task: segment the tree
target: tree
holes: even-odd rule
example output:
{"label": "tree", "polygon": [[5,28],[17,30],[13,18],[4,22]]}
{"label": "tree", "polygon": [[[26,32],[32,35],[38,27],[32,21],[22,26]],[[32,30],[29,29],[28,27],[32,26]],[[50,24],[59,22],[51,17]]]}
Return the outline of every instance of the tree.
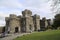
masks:
{"label": "tree", "polygon": [[55,14],[60,13],[60,0],[52,0],[52,7],[53,13],[57,13]]}
{"label": "tree", "polygon": [[53,25],[54,28],[56,28],[60,26],[60,14],[56,14],[55,17]]}

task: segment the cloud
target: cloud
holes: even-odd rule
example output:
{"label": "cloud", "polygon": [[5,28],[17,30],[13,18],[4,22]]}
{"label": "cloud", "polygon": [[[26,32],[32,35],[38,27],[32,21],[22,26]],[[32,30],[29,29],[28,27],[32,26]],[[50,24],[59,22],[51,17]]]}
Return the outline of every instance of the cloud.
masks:
{"label": "cloud", "polygon": [[21,12],[18,10],[13,10],[15,11],[10,11],[6,12],[0,11],[0,20],[4,20],[5,17],[9,17],[10,13],[11,14],[21,15]]}
{"label": "cloud", "polygon": [[[50,14],[51,13],[51,10],[50,10],[51,8],[50,5],[51,5],[51,1],[50,0],[0,0],[0,21],[1,23],[0,24],[2,25],[2,24],[5,24],[5,21],[4,20],[5,17],[9,16],[9,14],[16,14],[16,15],[21,15],[21,13],[24,9],[28,9],[31,10],[33,14],[37,14],[41,16],[41,18],[44,17],[44,16],[48,18],[52,18],[53,16],[51,16],[52,14]],[[47,15],[48,14],[48,16]],[[3,23],[1,24],[1,23]]]}
{"label": "cloud", "polygon": [[[28,0],[24,1],[23,5],[27,7],[33,7],[40,8],[41,6],[41,4],[45,3],[49,0]],[[25,3],[25,4],[24,5],[24,3]]]}
{"label": "cloud", "polygon": [[20,3],[16,0],[1,0],[0,2],[0,6],[8,8],[18,8],[22,7],[22,4]]}
{"label": "cloud", "polygon": [[34,9],[41,10],[38,12],[44,12],[48,13],[52,11],[50,9],[51,7],[50,8],[51,2],[48,0],[26,0],[24,3],[26,4],[22,4],[28,9]]}
{"label": "cloud", "polygon": [[17,10],[13,10],[15,11],[10,11],[6,12],[0,11],[0,26],[4,26],[6,22],[5,21],[5,17],[9,17],[10,13],[11,14],[21,15],[21,12]]}
{"label": "cloud", "polygon": [[5,21],[0,20],[0,26],[5,26]]}
{"label": "cloud", "polygon": [[[41,16],[41,19],[42,17],[51,18],[52,19],[54,15],[54,14],[53,15],[51,10],[51,1],[50,0],[26,0],[24,3],[25,3],[24,6],[28,9],[32,10],[33,14],[37,14]],[[52,16],[51,16],[52,15]]]}

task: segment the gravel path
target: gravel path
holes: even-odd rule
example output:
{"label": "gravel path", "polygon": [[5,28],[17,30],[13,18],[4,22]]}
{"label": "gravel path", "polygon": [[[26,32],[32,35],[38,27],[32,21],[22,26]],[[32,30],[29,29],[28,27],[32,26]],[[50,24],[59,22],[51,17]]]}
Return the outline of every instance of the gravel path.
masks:
{"label": "gravel path", "polygon": [[31,33],[17,33],[15,34],[10,34],[9,36],[2,38],[0,38],[0,40],[12,40],[17,37],[29,34]]}

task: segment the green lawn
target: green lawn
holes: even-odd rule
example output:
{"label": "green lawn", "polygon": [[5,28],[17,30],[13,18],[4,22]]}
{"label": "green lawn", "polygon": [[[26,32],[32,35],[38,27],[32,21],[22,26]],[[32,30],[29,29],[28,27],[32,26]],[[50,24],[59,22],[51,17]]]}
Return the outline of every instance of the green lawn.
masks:
{"label": "green lawn", "polygon": [[48,31],[42,32],[38,32],[27,35],[19,37],[18,37],[15,39],[13,40],[60,40],[60,30],[54,30],[52,31]]}

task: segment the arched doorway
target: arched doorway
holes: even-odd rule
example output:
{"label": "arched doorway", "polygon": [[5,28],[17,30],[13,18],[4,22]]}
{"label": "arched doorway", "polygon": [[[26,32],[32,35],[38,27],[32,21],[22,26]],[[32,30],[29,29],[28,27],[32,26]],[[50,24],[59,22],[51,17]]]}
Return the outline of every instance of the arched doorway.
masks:
{"label": "arched doorway", "polygon": [[31,31],[32,31],[32,27],[31,24],[29,28],[30,30]]}
{"label": "arched doorway", "polygon": [[15,27],[15,33],[19,32],[18,27]]}
{"label": "arched doorway", "polygon": [[5,31],[5,27],[3,27],[2,32],[3,34]]}

